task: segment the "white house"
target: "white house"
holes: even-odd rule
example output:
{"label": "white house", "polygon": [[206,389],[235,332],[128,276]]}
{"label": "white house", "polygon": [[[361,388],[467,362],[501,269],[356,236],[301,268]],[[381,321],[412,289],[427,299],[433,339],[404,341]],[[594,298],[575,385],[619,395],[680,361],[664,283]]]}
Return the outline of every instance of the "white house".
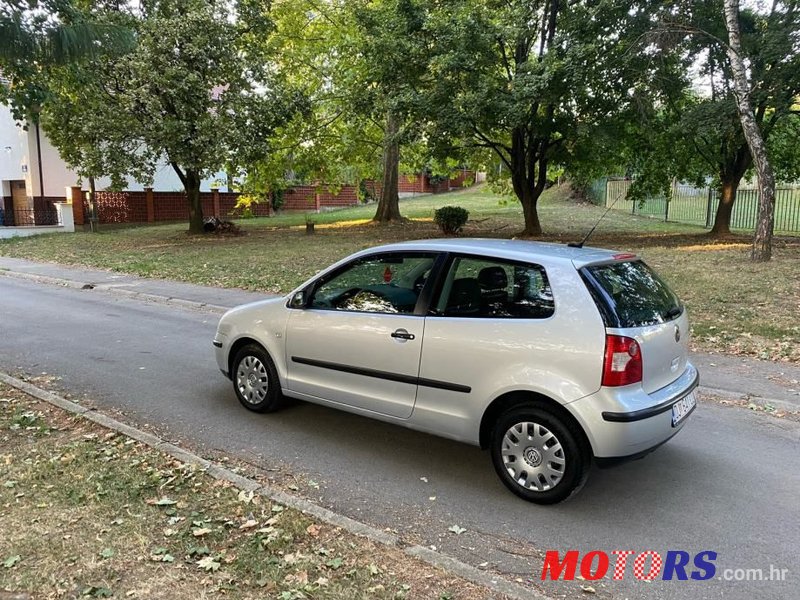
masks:
{"label": "white house", "polygon": [[[67,188],[78,185],[89,186],[78,175],[67,166],[42,130],[31,124],[26,129],[16,123],[8,106],[0,104],[0,210],[20,214],[27,211],[44,210],[42,204],[48,200],[65,200]],[[152,186],[155,191],[182,191],[183,187],[177,175],[169,165],[164,163],[157,168]],[[202,181],[201,191],[209,191],[214,182],[225,181],[225,173],[218,173],[213,177]],[[144,189],[141,182],[129,180],[126,189],[130,191],[140,191]],[[97,189],[102,190],[111,184],[106,178],[96,181]]]}

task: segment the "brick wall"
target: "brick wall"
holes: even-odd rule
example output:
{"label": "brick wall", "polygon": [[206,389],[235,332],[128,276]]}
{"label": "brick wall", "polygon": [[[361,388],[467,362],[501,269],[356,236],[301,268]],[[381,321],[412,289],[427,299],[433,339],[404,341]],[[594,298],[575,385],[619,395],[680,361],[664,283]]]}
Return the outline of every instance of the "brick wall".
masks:
{"label": "brick wall", "polygon": [[[328,208],[338,208],[357,205],[359,201],[356,186],[346,184],[333,192],[325,186],[292,186],[284,191],[282,210],[295,211],[310,211]],[[142,191],[104,192],[99,190],[96,194],[98,219],[101,224],[114,223],[148,223],[148,192]],[[152,222],[183,221],[188,220],[188,203],[184,192],[162,192],[152,191]],[[405,175],[400,177],[399,192],[446,193],[454,180],[458,186],[463,179],[444,180],[432,186],[429,176],[417,175]],[[240,211],[234,209],[239,197],[238,193],[218,192],[219,217],[223,218],[241,215]],[[201,192],[201,199],[204,216],[213,216],[215,212],[214,192]],[[269,201],[252,205],[252,213],[257,216],[268,216],[272,213]],[[373,190],[373,197],[380,195],[380,182],[367,181],[366,185]],[[88,222],[88,201],[84,200],[83,213]],[[63,198],[48,198],[48,200],[63,201]]]}
{"label": "brick wall", "polygon": [[432,193],[437,194],[449,191],[450,183],[447,179],[440,181],[436,183],[432,183],[429,175],[425,174],[414,174],[412,175],[401,175],[398,182],[398,191],[401,193]]}
{"label": "brick wall", "polygon": [[[103,224],[110,223],[148,223],[147,192],[96,192],[96,203],[99,222]],[[186,195],[182,192],[157,192],[153,191],[153,221],[158,222],[187,220],[189,215]],[[219,192],[219,216],[224,219],[232,214],[240,194]],[[214,216],[215,210],[212,192],[201,192],[201,199],[204,216]],[[267,216],[271,213],[268,201],[253,205],[253,213],[258,216]],[[88,201],[84,201],[84,212],[88,219]]]}
{"label": "brick wall", "polygon": [[351,206],[358,204],[358,198],[355,186],[345,185],[333,193],[325,186],[320,187],[314,186],[295,186],[284,190],[282,210],[299,211],[317,210],[323,208],[335,208]]}
{"label": "brick wall", "polygon": [[[103,224],[114,223],[140,223],[147,222],[146,192],[115,192],[97,191],[95,195],[96,208],[99,223]],[[84,208],[85,222],[89,219],[88,200],[84,200]]]}

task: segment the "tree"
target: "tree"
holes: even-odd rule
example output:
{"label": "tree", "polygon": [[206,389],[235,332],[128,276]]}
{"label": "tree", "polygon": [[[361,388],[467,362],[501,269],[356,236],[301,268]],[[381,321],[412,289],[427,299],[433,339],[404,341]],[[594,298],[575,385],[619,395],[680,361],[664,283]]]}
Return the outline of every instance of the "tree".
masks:
{"label": "tree", "polygon": [[114,102],[108,102],[98,74],[104,67],[102,60],[92,59],[49,69],[46,82],[48,92],[42,115],[42,126],[49,139],[67,165],[81,177],[88,180],[90,189],[89,204],[93,215],[95,204],[96,179],[109,176],[112,189],[125,189],[128,177],[146,185],[152,181],[154,166],[158,157],[145,145],[143,140],[131,134],[137,130],[137,122],[130,114],[119,111]]}
{"label": "tree", "polygon": [[400,220],[398,186],[402,147],[416,139],[419,90],[424,83],[427,64],[424,28],[428,3],[417,0],[336,0],[322,3],[311,0],[281,0],[273,6],[276,30],[272,38],[281,60],[279,65],[280,77],[291,89],[300,89],[309,102],[306,111],[297,114],[297,118],[278,130],[274,144],[276,150],[248,170],[259,191],[278,183],[286,172],[302,180],[332,184],[357,183],[364,178],[380,178],[382,182],[375,222],[384,223]]}
{"label": "tree", "polygon": [[765,144],[751,104],[750,95],[750,87],[742,54],[742,48],[739,24],[739,0],[724,0],[726,24],[729,36],[728,55],[732,72],[736,99],[743,131],[751,154],[754,159],[758,176],[758,187],[760,195],[758,220],[756,225],[752,253],[753,261],[770,261],[775,201],[775,181],[773,171],[768,158]]}
{"label": "tree", "polygon": [[348,17],[353,25],[354,36],[350,54],[344,54],[350,61],[354,55],[359,58],[358,67],[346,87],[348,101],[352,103],[355,117],[382,123],[382,182],[378,206],[373,220],[379,223],[388,223],[402,220],[399,205],[399,180],[402,145],[413,139],[418,132],[421,91],[429,81],[428,54],[430,43],[427,26],[429,4],[420,0],[379,0],[371,2],[363,1],[352,3]]}
{"label": "tree", "polygon": [[443,3],[431,25],[436,45],[430,75],[434,88],[427,105],[436,128],[428,137],[493,150],[510,174],[514,192],[521,203],[526,224],[521,235],[535,236],[543,232],[536,205],[546,185],[548,166],[556,163],[568,168],[588,152],[596,132],[624,111],[634,115],[638,89],[646,84],[646,63],[652,59],[637,46],[641,33],[653,26],[648,2],[567,2],[563,0],[465,0]]}
{"label": "tree", "polygon": [[323,184],[334,187],[340,184],[357,184],[364,178],[374,179],[380,177],[381,126],[366,118],[361,101],[363,86],[360,82],[361,61],[353,49],[355,36],[349,5],[345,2],[318,3],[314,0],[279,0],[273,3],[271,14],[275,27],[269,39],[270,52],[276,57],[276,75],[282,86],[298,99],[293,118],[280,126],[273,133],[269,150],[246,165],[245,191],[262,197],[286,186],[288,180],[312,184]]}
{"label": "tree", "polygon": [[[734,73],[728,51],[726,24],[722,0],[698,0],[681,5],[680,17],[669,16],[660,27],[668,35],[677,36],[676,44],[679,51],[683,51],[687,70],[692,63],[696,65],[707,93],[696,94],[681,106],[669,106],[674,126],[673,144],[685,158],[674,174],[680,177],[689,171],[696,177],[699,166],[704,174],[713,176],[720,190],[720,199],[711,234],[717,236],[729,235],[732,212],[740,182],[753,164],[753,157],[740,120]],[[792,37],[800,27],[800,13],[793,2],[773,2],[768,12],[746,9],[739,12],[740,48],[738,54],[747,68],[754,121],[767,144],[782,122],[790,116],[795,99],[800,92],[800,54]]]}
{"label": "tree", "polygon": [[[133,51],[107,63],[99,75],[103,101],[114,111],[134,121],[125,143],[142,143],[150,152],[166,160],[182,182],[189,203],[189,232],[203,232],[203,214],[199,191],[202,178],[225,166],[244,161],[253,153],[263,153],[270,134],[278,124],[286,120],[293,109],[271,73],[273,64],[268,45],[260,42],[271,33],[272,24],[261,2],[243,0],[237,3],[233,14],[226,2],[199,0],[163,0],[144,4],[136,25],[137,45]],[[120,131],[119,123],[111,123],[111,138]]]}
{"label": "tree", "polygon": [[22,121],[30,118],[38,120],[38,110],[47,93],[43,80],[49,67],[78,63],[83,60],[129,50],[134,44],[132,29],[120,24],[108,21],[103,18],[104,11],[94,11],[92,6],[81,6],[69,0],[6,0],[0,8],[0,72],[12,85],[0,87],[0,101],[9,103],[16,118]]}

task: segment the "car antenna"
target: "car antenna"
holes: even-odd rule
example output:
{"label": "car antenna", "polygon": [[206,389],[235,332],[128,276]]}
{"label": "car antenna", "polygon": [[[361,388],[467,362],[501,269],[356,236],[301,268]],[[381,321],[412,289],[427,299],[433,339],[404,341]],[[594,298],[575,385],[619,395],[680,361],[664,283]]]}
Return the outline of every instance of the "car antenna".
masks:
{"label": "car antenna", "polygon": [[614,206],[617,202],[617,201],[621,199],[624,194],[624,189],[617,196],[614,200],[607,208],[594,225],[589,231],[583,238],[580,242],[569,242],[566,246],[573,248],[582,248],[586,242],[603,219]]}

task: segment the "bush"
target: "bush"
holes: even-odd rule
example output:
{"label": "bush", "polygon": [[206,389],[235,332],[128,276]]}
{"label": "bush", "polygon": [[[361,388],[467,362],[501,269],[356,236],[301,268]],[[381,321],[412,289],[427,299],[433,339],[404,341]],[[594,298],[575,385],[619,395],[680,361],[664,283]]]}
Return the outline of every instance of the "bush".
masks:
{"label": "bush", "polygon": [[374,190],[375,182],[370,180],[369,185],[366,179],[362,179],[359,181],[358,192],[358,196],[359,200],[363,203],[368,203],[376,200]]}
{"label": "bush", "polygon": [[434,216],[434,221],[440,228],[443,233],[449,235],[457,234],[468,220],[469,212],[464,208],[456,206],[445,206],[435,211]]}
{"label": "bush", "polygon": [[242,219],[252,218],[255,216],[254,211],[254,206],[262,201],[262,197],[257,194],[249,194],[245,193],[240,195],[233,209],[230,214],[233,215],[239,215]]}
{"label": "bush", "polygon": [[271,204],[273,212],[279,211],[283,206],[285,202],[284,194],[284,190],[285,189],[278,187],[272,191],[271,198]]}

